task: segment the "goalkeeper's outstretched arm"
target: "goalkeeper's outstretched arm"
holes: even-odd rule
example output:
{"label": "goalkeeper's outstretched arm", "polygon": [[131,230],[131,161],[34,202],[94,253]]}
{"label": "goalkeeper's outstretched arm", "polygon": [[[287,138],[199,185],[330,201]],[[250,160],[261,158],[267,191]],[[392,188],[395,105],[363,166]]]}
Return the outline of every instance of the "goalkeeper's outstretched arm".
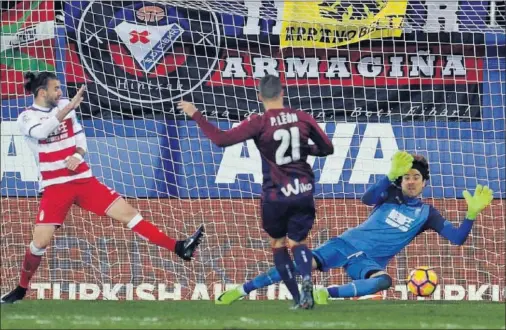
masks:
{"label": "goalkeeper's outstretched arm", "polygon": [[461,245],[465,243],[474,223],[474,221],[479,213],[490,204],[493,198],[493,191],[486,187],[478,185],[473,196],[466,190],[463,194],[468,206],[466,217],[460,225],[459,227],[455,227],[447,220],[433,207],[431,208],[428,219],[423,229],[432,229],[439,233],[443,237],[447,239],[452,243],[457,245]]}
{"label": "goalkeeper's outstretched arm", "polygon": [[386,198],[387,190],[393,183],[385,176],[370,187],[367,190],[362,197],[361,200],[364,204],[371,206],[378,204]]}
{"label": "goalkeeper's outstretched arm", "polygon": [[413,161],[413,156],[405,151],[397,151],[392,158],[391,168],[386,176],[377,182],[366,191],[362,197],[361,200],[364,204],[372,206],[378,204],[386,198],[387,190],[396,179],[401,176],[407,173],[411,169]]}

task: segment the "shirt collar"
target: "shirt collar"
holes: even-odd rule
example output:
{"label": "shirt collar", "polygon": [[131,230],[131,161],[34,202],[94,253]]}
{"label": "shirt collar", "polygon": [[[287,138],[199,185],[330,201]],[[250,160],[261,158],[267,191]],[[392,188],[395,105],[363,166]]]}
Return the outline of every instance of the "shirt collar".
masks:
{"label": "shirt collar", "polygon": [[33,106],[31,107],[33,107],[39,110],[46,110],[44,111],[50,110],[50,108],[44,107],[37,105],[35,103],[31,105]]}
{"label": "shirt collar", "polygon": [[39,111],[47,112],[51,111],[51,108],[42,107],[38,105],[34,104],[33,105],[32,103],[31,108]]}
{"label": "shirt collar", "polygon": [[406,204],[410,206],[416,206],[421,204],[422,202],[420,198],[418,197],[416,197],[412,198],[404,195],[403,197]]}

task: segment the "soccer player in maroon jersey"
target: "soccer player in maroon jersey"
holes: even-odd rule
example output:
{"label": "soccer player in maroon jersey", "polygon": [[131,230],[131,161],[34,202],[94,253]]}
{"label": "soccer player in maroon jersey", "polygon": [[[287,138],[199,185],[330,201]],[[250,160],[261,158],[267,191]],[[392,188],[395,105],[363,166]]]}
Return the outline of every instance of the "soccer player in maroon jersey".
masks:
{"label": "soccer player in maroon jersey", "polygon": [[200,244],[204,231],[202,224],[196,232],[185,240],[177,240],[166,235],[157,227],[142,216],[138,210],[117,193],[100,182],[93,176],[90,168],[83,157],[87,151],[87,144],[83,128],[78,121],[75,110],[83,100],[84,86],[80,88],[72,100],[62,98],[61,83],[53,72],[42,72],[37,74],[27,72],[25,86],[26,90],[34,95],[34,104],[19,115],[18,124],[27,144],[34,154],[39,168],[40,176],[39,188],[43,191],[33,233],[33,239],[26,251],[21,267],[19,285],[0,299],[0,304],[10,304],[24,298],[29,287],[29,282],[36,271],[57,228],[63,225],[66,216],[73,204],[101,216],[106,215],[122,223],[138,235],[150,242],[173,252],[185,261],[190,261],[196,248]]}
{"label": "soccer player in maroon jersey", "polygon": [[[261,115],[253,115],[242,121],[237,127],[223,131],[207,121],[191,102],[180,101],[178,108],[194,119],[208,138],[219,147],[227,147],[253,138],[262,158],[263,180],[261,202],[262,226],[271,238],[275,266],[294,299],[294,308],[310,309],[314,306],[311,272],[312,251],[306,246],[306,239],[313,225],[315,217],[314,192],[314,174],[307,160],[308,155],[325,156],[333,153],[333,144],[317,124],[313,117],[305,112],[284,107],[282,86],[279,77],[268,75],[260,80],[259,99],[263,102],[266,112]],[[299,293],[292,261],[286,246],[286,236],[302,278],[302,294]],[[308,144],[309,139],[313,141],[313,145]]]}

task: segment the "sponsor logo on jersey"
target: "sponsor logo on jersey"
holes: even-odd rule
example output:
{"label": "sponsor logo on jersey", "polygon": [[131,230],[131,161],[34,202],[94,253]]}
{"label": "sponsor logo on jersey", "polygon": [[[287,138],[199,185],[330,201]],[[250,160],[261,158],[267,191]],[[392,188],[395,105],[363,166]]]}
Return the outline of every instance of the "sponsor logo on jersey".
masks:
{"label": "sponsor logo on jersey", "polygon": [[281,188],[281,192],[287,197],[291,196],[292,195],[296,195],[309,191],[311,191],[313,187],[314,186],[310,183],[305,184],[300,182],[299,179],[295,179],[293,183],[293,185],[290,183],[286,185],[287,186]]}
{"label": "sponsor logo on jersey", "polygon": [[395,228],[398,228],[400,231],[407,232],[409,231],[411,225],[415,220],[415,219],[407,216],[394,209],[390,212],[388,216],[387,215],[386,223]]}
{"label": "sponsor logo on jersey", "polygon": [[72,137],[75,135],[73,130],[73,126],[72,119],[69,118],[61,122],[55,130],[49,134],[48,138],[44,140],[39,140],[39,144],[44,144],[56,142]]}

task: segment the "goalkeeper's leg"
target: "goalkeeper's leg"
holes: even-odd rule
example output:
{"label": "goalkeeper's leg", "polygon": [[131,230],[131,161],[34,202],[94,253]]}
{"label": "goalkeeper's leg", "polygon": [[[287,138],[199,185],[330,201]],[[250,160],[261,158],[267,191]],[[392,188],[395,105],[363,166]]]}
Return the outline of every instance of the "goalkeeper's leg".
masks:
{"label": "goalkeeper's leg", "polygon": [[[241,299],[252,291],[269,286],[269,285],[281,282],[281,277],[275,266],[266,272],[261,274],[257,276],[253,279],[233,289],[223,292],[215,301],[216,304],[223,305],[228,305],[236,301]],[[317,268],[317,264],[315,259],[313,258],[312,266],[313,270]],[[297,266],[294,262],[294,266],[296,274],[300,274]]]}
{"label": "goalkeeper's leg", "polygon": [[384,268],[371,258],[368,258],[365,254],[361,254],[350,259],[349,263],[345,266],[345,270],[349,276],[353,281],[347,284],[339,286],[334,286],[316,290],[315,295],[315,300],[317,304],[326,304],[329,297],[336,298],[342,298],[361,297],[367,295],[374,294],[383,290],[387,290],[392,284],[392,279],[384,270]]}
{"label": "goalkeeper's leg", "polygon": [[[345,267],[349,274],[354,279],[364,279],[368,271],[375,269],[377,270],[384,269],[374,261],[369,259],[364,261],[365,256],[357,260],[352,260],[352,265],[345,266],[351,262],[347,256],[354,254],[355,250],[350,250],[349,246],[338,237],[333,237],[312,251],[312,270],[316,269],[323,272],[336,268]],[[227,305],[245,296],[254,290],[268,286],[281,280],[280,276],[276,269],[272,268],[266,273],[260,274],[252,280],[235,289],[227,291],[217,298],[216,303]],[[326,303],[329,296],[328,292],[317,290],[314,295],[316,304]],[[339,294],[347,294],[346,288]],[[295,272],[298,273],[298,268],[295,264]]]}
{"label": "goalkeeper's leg", "polygon": [[388,289],[392,284],[392,280],[390,276],[383,271],[379,271],[374,275],[369,278],[365,279],[356,280],[344,285],[318,289],[315,293],[315,300],[317,304],[327,304],[328,297],[337,298],[343,298],[360,297],[376,293]]}
{"label": "goalkeeper's leg", "polygon": [[42,258],[46,251],[46,248],[49,244],[57,227],[53,225],[36,225],[34,229],[33,239],[26,251],[21,267],[20,278],[18,286],[0,299],[0,304],[6,304],[13,303],[24,298],[27,292],[31,278],[32,278],[39,266]]}
{"label": "goalkeeper's leg", "polygon": [[194,252],[201,242],[204,231],[204,227],[202,224],[191,236],[184,240],[177,240],[168,236],[164,233],[152,223],[144,219],[142,215],[121,197],[116,199],[110,207],[108,207],[106,214],[114,219],[119,221],[124,224],[136,234],[152,243],[169,250],[173,252],[183,259],[189,261],[192,259]]}

